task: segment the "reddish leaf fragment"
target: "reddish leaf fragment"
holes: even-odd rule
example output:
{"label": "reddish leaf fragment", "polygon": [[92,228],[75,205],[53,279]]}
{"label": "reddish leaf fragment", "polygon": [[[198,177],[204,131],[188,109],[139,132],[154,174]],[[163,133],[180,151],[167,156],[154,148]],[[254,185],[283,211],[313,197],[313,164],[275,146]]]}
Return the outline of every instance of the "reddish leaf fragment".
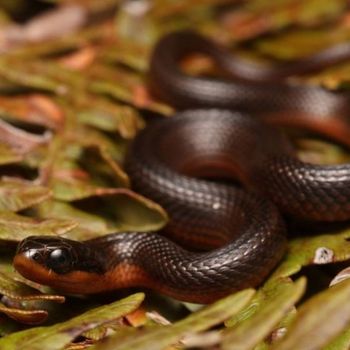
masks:
{"label": "reddish leaf fragment", "polygon": [[311,0],[307,1],[293,0],[273,2],[262,1],[249,1],[240,9],[225,13],[222,20],[227,33],[223,33],[230,36],[235,40],[242,40],[251,38],[292,25],[292,24],[307,25],[319,23],[327,19],[332,20],[342,12],[346,6],[346,1],[342,0],[337,0],[330,2],[327,0]]}
{"label": "reddish leaf fragment", "polygon": [[6,115],[6,118],[23,121],[24,122],[36,124],[52,129],[57,129],[62,126],[64,119],[64,114],[59,105],[50,98],[42,94],[27,94],[29,95],[9,96],[0,96],[0,113]]}
{"label": "reddish leaf fragment", "polygon": [[59,62],[67,68],[77,71],[80,71],[87,68],[93,63],[96,57],[96,49],[95,49],[91,46],[87,46],[72,54],[64,56],[64,57],[59,60]]}
{"label": "reddish leaf fragment", "polygon": [[138,327],[142,326],[146,324],[147,320],[146,310],[142,307],[139,308],[129,314],[125,316],[126,320],[134,327]]}
{"label": "reddish leaf fragment", "polygon": [[254,37],[265,32],[269,30],[271,26],[270,20],[268,16],[263,16],[246,12],[239,12],[236,11],[227,13],[222,19],[222,22],[225,28],[234,34],[235,38],[242,40]]}
{"label": "reddish leaf fragment", "polygon": [[148,91],[144,85],[136,85],[135,87],[134,85],[133,96],[133,100],[136,107],[142,108],[146,107],[150,104],[152,99],[151,96]]}
{"label": "reddish leaf fragment", "polygon": [[47,125],[48,127],[53,126],[58,127],[62,125],[64,121],[64,114],[62,110],[53,100],[49,98],[44,95],[37,94],[33,94],[28,96],[27,101],[28,104],[31,109],[31,114],[28,116],[31,118],[37,118],[38,122],[42,125]]}

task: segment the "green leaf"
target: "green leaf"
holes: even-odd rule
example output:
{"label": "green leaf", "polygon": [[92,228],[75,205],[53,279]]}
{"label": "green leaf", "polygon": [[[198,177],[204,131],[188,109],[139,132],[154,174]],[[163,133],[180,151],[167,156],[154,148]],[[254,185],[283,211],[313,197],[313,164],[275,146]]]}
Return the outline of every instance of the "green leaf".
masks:
{"label": "green leaf", "polygon": [[[267,297],[262,304],[255,312],[254,314],[230,329],[224,332],[222,347],[223,350],[247,350],[251,349],[271,333],[272,330],[285,315],[295,304],[300,298],[304,292],[306,284],[306,280],[302,278],[295,283],[276,283],[273,293]],[[255,296],[251,302],[256,303]]]}
{"label": "green leaf", "polygon": [[55,201],[41,205],[39,209],[42,217],[52,217],[73,220],[79,224],[80,228],[84,228],[88,231],[92,231],[96,234],[103,234],[115,232],[130,231],[144,231],[158,230],[166,224],[168,217],[163,208],[154,202],[128,189],[118,188],[95,188],[87,197],[83,198],[79,201],[74,201],[69,205],[63,202]]}
{"label": "green leaf", "polygon": [[146,73],[149,65],[148,61],[150,53],[150,49],[144,45],[127,40],[128,41],[121,41],[119,47],[112,47],[108,46],[102,50],[101,55],[104,60],[109,63],[120,63],[125,65],[134,70]]}
{"label": "green leaf", "polygon": [[39,291],[20,282],[16,281],[9,277],[5,274],[0,272],[0,294],[12,299],[17,300],[48,300],[62,303],[66,300],[63,296],[55,295],[44,294]]}
{"label": "green leaf", "polygon": [[91,348],[94,350],[125,350],[129,349],[138,350],[160,350],[169,345],[174,344],[180,340],[185,335],[200,332],[224,321],[229,317],[236,313],[249,302],[254,293],[253,289],[247,289],[220,300],[205,308],[170,326],[157,327],[147,330],[139,335],[133,334],[122,339],[118,339],[118,335],[110,338],[100,344]]}
{"label": "green leaf", "polygon": [[338,43],[349,40],[349,32],[345,27],[337,26],[329,28],[296,30],[270,39],[258,41],[257,48],[266,55],[272,56],[281,59],[290,60],[311,55]]}
{"label": "green leaf", "polygon": [[[289,28],[292,26],[307,26],[319,24],[336,19],[342,13],[346,7],[346,0],[337,0],[333,1],[323,0],[310,0],[306,1],[298,0],[280,0],[272,2],[267,0],[252,0],[245,2],[241,6],[225,13],[223,25],[219,25],[216,17],[214,20],[205,22],[202,26],[215,38],[227,38],[234,42],[256,37],[263,34],[272,33],[278,33],[278,30]],[[293,44],[293,50],[298,51],[298,44]],[[279,47],[279,51],[283,50],[283,41]],[[328,32],[332,27],[327,27]],[[195,27],[201,26],[201,22],[200,24]],[[166,9],[166,6],[161,7]]]}
{"label": "green leaf", "polygon": [[[18,308],[14,308],[5,306],[3,303],[0,303],[0,312],[5,314],[12,319],[25,324],[32,325],[36,325],[40,324],[46,320],[48,316],[48,312],[45,310],[25,310]],[[0,345],[1,343],[1,338],[0,340]]]}
{"label": "green leaf", "polygon": [[130,107],[115,103],[112,103],[105,99],[97,99],[91,101],[91,105],[82,108],[77,117],[81,123],[92,126],[101,130],[111,132],[118,132],[123,137],[127,139],[133,138],[136,134],[144,125],[141,115],[134,109]]}
{"label": "green leaf", "polygon": [[41,219],[22,216],[14,213],[8,212],[0,212],[0,239],[8,241],[14,241],[18,242],[23,239],[31,235],[58,235],[65,234],[77,225],[76,221],[71,220],[59,219]]}
{"label": "green leaf", "polygon": [[17,94],[19,95],[0,96],[0,114],[4,119],[9,121],[16,125],[16,123],[20,122],[21,126],[40,126],[50,130],[56,130],[62,127],[64,116],[58,103],[54,99],[42,94]]}
{"label": "green leaf", "polygon": [[98,94],[109,96],[119,101],[132,104],[136,107],[143,107],[153,112],[168,115],[172,112],[172,109],[166,105],[159,102],[156,102],[151,100],[147,100],[143,106],[137,106],[138,103],[135,96],[138,86],[135,86],[134,89],[135,89],[134,94],[127,89],[121,85],[116,85],[112,82],[103,81],[97,81],[93,82],[90,86],[91,92]]}
{"label": "green leaf", "polygon": [[55,93],[59,95],[67,92],[68,88],[67,86],[49,77],[42,72],[43,65],[36,62],[31,62],[27,61],[25,65],[20,61],[11,60],[9,61],[4,60],[0,60],[0,77],[15,85],[19,87],[28,88],[35,90],[44,91]]}
{"label": "green leaf", "polygon": [[[78,130],[78,128],[72,132],[72,135],[69,134],[69,139],[73,141],[73,145],[75,148],[83,146],[86,147],[98,147],[104,150],[110,154],[114,161],[122,162],[125,154],[127,145],[125,141],[116,135],[111,139],[105,134],[94,128],[85,126],[80,126]],[[67,158],[68,151],[65,148],[65,157]],[[76,113],[79,115],[79,111]]]}
{"label": "green leaf", "polygon": [[99,234],[103,234],[108,232],[108,226],[106,222],[103,218],[96,214],[92,212],[83,211],[75,207],[71,204],[59,201],[51,200],[45,202],[45,203],[36,207],[39,216],[43,218],[57,218],[57,220],[70,221],[75,220],[73,221],[79,225],[70,232],[69,237],[73,239],[82,240],[92,238]]}
{"label": "green leaf", "polygon": [[138,308],[144,299],[144,293],[137,293],[114,303],[96,308],[88,311],[79,316],[75,317],[68,321],[47,327],[34,328],[15,333],[0,339],[0,349],[13,350],[20,350],[24,349],[37,350],[60,350],[81,334],[86,331],[117,319]]}
{"label": "green leaf", "polygon": [[332,341],[328,345],[323,348],[323,350],[349,350],[350,346],[350,329],[347,329],[347,330],[343,332]]}
{"label": "green leaf", "polygon": [[274,350],[289,350],[302,349],[304,350],[319,349],[328,343],[344,330],[350,322],[350,281],[346,280],[316,295],[306,302],[298,309],[298,313],[294,321],[286,335],[281,341],[276,343],[272,348]]}
{"label": "green leaf", "polygon": [[52,175],[52,180],[50,184],[53,192],[53,196],[57,199],[65,201],[70,201],[77,200],[94,195],[100,191],[100,187],[129,187],[129,179],[127,175],[111,157],[107,151],[98,147],[91,146],[79,150],[80,155],[79,160],[69,160],[65,159],[55,165],[54,171]]}
{"label": "green leaf", "polygon": [[344,261],[350,258],[350,244],[349,240],[350,236],[350,230],[345,230],[343,231],[308,237],[295,238],[290,241],[287,255],[277,269],[276,269],[271,278],[287,277],[299,272],[302,267],[314,264],[319,264]]}
{"label": "green leaf", "polygon": [[0,181],[0,211],[19,211],[30,207],[43,201],[47,199],[51,196],[51,192],[48,188],[41,186],[37,185],[32,182],[24,180],[7,178],[2,178]]}

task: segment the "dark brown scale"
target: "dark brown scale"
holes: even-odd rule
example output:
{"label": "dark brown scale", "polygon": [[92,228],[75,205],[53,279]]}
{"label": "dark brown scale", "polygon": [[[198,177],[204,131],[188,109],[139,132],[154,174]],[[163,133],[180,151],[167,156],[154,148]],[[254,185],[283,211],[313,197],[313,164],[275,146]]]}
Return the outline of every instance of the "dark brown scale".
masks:
{"label": "dark brown scale", "polygon": [[[208,253],[191,253],[181,250],[181,254],[172,247],[169,242],[157,236],[147,238],[148,250],[141,265],[152,275],[155,271],[146,260],[156,257],[154,263],[163,267],[162,274],[154,280],[162,281],[167,293],[174,295],[181,292],[179,286],[189,284],[182,293],[187,290],[201,292],[201,298],[214,299],[231,291],[260,283],[282,256],[285,245],[284,228],[276,208],[268,201],[234,187],[188,177],[186,174],[211,176],[215,173],[225,177],[234,178],[238,175],[243,182],[250,183],[251,166],[261,158],[261,149],[264,148],[266,157],[290,152],[289,145],[282,135],[248,117],[226,111],[208,110],[186,111],[170,120],[156,122],[139,135],[133,144],[127,157],[126,168],[136,190],[160,203],[170,214],[170,222],[166,228],[167,236],[187,246],[205,249],[222,246]],[[172,275],[174,284],[165,281]],[[170,288],[175,288],[177,292],[171,292]],[[165,243],[168,249],[163,249]]]}
{"label": "dark brown scale", "polygon": [[[159,96],[175,107],[182,109],[202,107],[211,107],[253,112],[265,120],[275,124],[309,129],[333,138],[344,144],[350,145],[350,125],[348,116],[350,109],[350,94],[346,92],[339,92],[329,91],[321,87],[292,84],[285,81],[288,77],[319,70],[350,58],[350,45],[346,43],[338,45],[306,58],[286,64],[267,66],[247,62],[234,56],[226,49],[197,33],[190,31],[178,31],[170,34],[162,38],[156,46],[151,59],[150,70],[151,89]],[[230,75],[231,79],[226,80],[211,78],[190,76],[181,71],[179,64],[180,59],[192,53],[201,53],[206,54],[215,61],[217,65]]]}
{"label": "dark brown scale", "polygon": [[[130,149],[126,161],[126,168],[136,190],[161,204],[169,213],[170,221],[164,231],[171,239],[157,233],[130,233],[114,234],[80,243],[62,239],[39,237],[30,237],[22,242],[15,257],[14,264],[17,270],[26,277],[69,293],[92,293],[132,286],[148,287],[180,299],[205,304],[233,291],[260,284],[282,257],[286,248],[285,227],[276,206],[292,216],[308,220],[342,220],[350,218],[350,165],[320,166],[303,163],[296,159],[289,144],[282,134],[248,115],[222,110],[191,110],[152,124],[139,134]],[[150,74],[153,89],[177,107],[186,108],[215,106],[258,112],[270,121],[310,128],[350,145],[350,135],[347,115],[350,110],[349,94],[345,93],[333,93],[317,87],[291,85],[283,80],[288,76],[322,68],[350,57],[350,45],[340,45],[290,65],[264,68],[234,58],[225,50],[199,35],[191,32],[178,32],[167,36],[159,42],[152,57]],[[202,52],[209,55],[236,80],[228,81],[186,76],[178,67],[179,59],[191,52]],[[251,193],[233,186],[208,181],[213,178],[239,180]],[[64,254],[51,254],[58,247],[66,249]],[[52,258],[61,255],[65,259],[52,262]],[[185,249],[172,241],[180,243]]]}
{"label": "dark brown scale", "polygon": [[[95,283],[63,283],[59,282],[68,276],[59,272],[52,281],[52,274],[39,277],[27,271],[29,264],[22,263],[22,258],[28,250],[40,245],[41,238],[30,238],[20,245],[15,261],[16,268],[25,276],[42,283],[47,283],[66,292],[91,293],[128,286],[142,286],[152,288],[182,300],[201,303],[207,303],[236,290],[260,284],[283,256],[286,246],[285,228],[279,213],[271,202],[255,194],[249,194],[236,187],[188,177],[185,173],[190,168],[190,173],[205,175],[215,170],[223,176],[233,178],[237,174],[245,180],[249,169],[244,165],[248,155],[258,155],[257,150],[264,146],[268,153],[289,152],[289,146],[285,139],[273,129],[266,127],[261,140],[245,137],[252,133],[257,134],[264,126],[252,119],[228,112],[207,110],[187,112],[172,119],[155,123],[140,134],[133,144],[127,158],[126,167],[137,190],[162,204],[170,215],[170,222],[165,231],[170,238],[188,247],[192,247],[192,251],[186,250],[162,235],[155,233],[127,233],[111,235],[84,242],[87,256],[80,246],[72,243],[72,250],[78,251],[79,257],[71,267],[72,271],[94,272],[80,263],[92,257],[91,251],[99,256],[92,260],[103,262],[100,269],[105,272],[94,277]],[[57,240],[49,243],[46,237],[43,243],[46,253],[57,246]],[[40,264],[47,267],[50,260],[48,259]],[[212,249],[198,253],[198,249]],[[62,240],[67,246],[71,243],[66,240]],[[171,150],[172,157],[166,157]],[[248,140],[242,145],[242,139]]]}
{"label": "dark brown scale", "polygon": [[[221,110],[196,110],[182,113],[169,120],[153,125],[136,139],[127,167],[134,185],[137,190],[160,203],[169,211],[177,204],[174,198],[182,199],[183,190],[176,192],[176,186],[182,187],[183,178],[164,167],[164,164],[183,173],[201,175],[220,174],[227,177],[237,177],[246,187],[251,188],[275,202],[283,212],[300,219],[324,221],[336,221],[350,219],[350,164],[325,166],[307,164],[298,160],[293,154],[291,147],[282,134],[247,115]],[[200,192],[207,183],[193,180],[186,186],[187,191]],[[219,194],[223,199],[227,199],[226,188]],[[181,220],[180,216],[169,225],[177,225]],[[193,213],[185,206],[183,211]],[[211,209],[209,200],[208,205],[208,213]],[[221,217],[218,222],[223,222]]]}
{"label": "dark brown scale", "polygon": [[294,216],[302,219],[315,221],[335,221],[348,220],[350,217],[350,164],[325,166],[306,164],[296,159],[284,156],[281,156],[276,158],[272,158],[261,171],[259,177],[264,180],[264,185],[266,195],[277,204],[281,210]]}

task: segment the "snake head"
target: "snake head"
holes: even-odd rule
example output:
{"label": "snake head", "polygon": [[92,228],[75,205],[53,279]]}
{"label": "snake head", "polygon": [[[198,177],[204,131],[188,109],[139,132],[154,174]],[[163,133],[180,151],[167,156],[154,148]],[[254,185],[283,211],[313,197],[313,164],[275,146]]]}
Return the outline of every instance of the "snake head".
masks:
{"label": "snake head", "polygon": [[84,242],[80,242],[67,239],[48,236],[32,236],[23,240],[18,246],[17,250],[13,263],[16,270],[26,278],[39,283],[51,286],[63,291],[73,293],[86,293],[86,290],[79,290],[80,286],[90,283],[96,274],[103,274],[103,268],[96,254]]}
{"label": "snake head", "polygon": [[35,264],[40,265],[49,270],[51,270],[58,274],[63,274],[72,271],[77,265],[78,258],[76,249],[74,249],[78,242],[52,237],[45,237],[33,236],[25,239],[18,245],[15,260],[15,265],[16,267],[21,260],[25,260],[27,264]]}

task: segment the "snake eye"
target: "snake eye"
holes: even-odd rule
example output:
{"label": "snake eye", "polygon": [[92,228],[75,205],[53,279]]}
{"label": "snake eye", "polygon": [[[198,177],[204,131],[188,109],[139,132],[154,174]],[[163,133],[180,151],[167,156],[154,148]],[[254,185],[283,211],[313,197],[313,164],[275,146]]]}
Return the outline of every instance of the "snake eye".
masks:
{"label": "snake eye", "polygon": [[46,265],[57,273],[65,273],[69,271],[71,266],[72,260],[71,254],[70,254],[68,250],[64,249],[54,249],[50,254],[46,263]]}

